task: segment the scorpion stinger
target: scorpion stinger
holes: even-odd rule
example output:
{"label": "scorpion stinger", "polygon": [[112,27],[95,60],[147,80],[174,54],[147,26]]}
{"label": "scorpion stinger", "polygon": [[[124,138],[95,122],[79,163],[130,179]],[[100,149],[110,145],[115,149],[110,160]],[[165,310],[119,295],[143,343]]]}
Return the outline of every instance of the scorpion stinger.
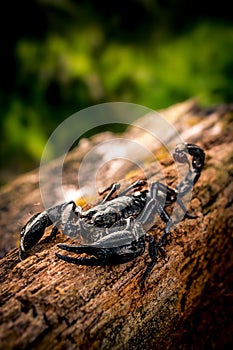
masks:
{"label": "scorpion stinger", "polygon": [[[178,144],[173,155],[175,161],[182,163],[188,163],[189,167],[189,170],[185,178],[181,183],[176,186],[176,190],[178,191],[178,196],[182,197],[193,189],[193,187],[198,180],[201,174],[204,164],[205,158],[205,154],[203,150],[199,147],[196,145],[189,143],[187,143],[183,144]],[[187,153],[188,154],[193,157],[192,160],[192,164],[191,166],[190,162],[187,157]]]}

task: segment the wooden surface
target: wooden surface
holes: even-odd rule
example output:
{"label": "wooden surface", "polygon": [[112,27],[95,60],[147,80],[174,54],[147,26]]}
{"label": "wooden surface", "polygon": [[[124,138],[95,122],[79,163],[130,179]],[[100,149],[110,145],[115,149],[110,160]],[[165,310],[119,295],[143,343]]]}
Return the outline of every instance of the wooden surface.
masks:
{"label": "wooden surface", "polygon": [[[232,237],[233,219],[233,109],[232,105],[223,105],[203,110],[191,100],[163,111],[164,115],[171,120],[185,141],[196,143],[206,151],[206,163],[202,174],[193,191],[190,210],[198,215],[198,219],[184,220],[174,227],[165,247],[165,258],[161,256],[148,279],[143,294],[139,288],[140,278],[149,260],[148,251],[133,261],[122,265],[110,267],[85,267],[69,264],[56,258],[54,253],[59,251],[57,243],[64,242],[72,244],[72,240],[61,234],[56,240],[49,243],[38,243],[28,258],[21,262],[18,259],[18,245],[20,228],[32,214],[43,209],[41,204],[37,170],[17,179],[2,190],[0,199],[1,211],[1,253],[3,257],[0,263],[1,294],[0,303],[0,349],[174,349],[227,349],[233,345],[233,277],[232,273],[233,261]],[[68,156],[66,168],[65,183],[69,184],[75,170],[73,165],[81,162],[83,155],[101,140],[114,138],[112,134],[106,133],[83,143]],[[173,186],[176,182],[176,172],[170,156],[162,154],[160,148],[158,157],[161,161],[168,183]],[[152,161],[145,169],[146,176],[151,180],[158,178],[159,174]],[[158,218],[151,232],[157,241],[161,235],[164,224]],[[135,140],[141,136],[138,130],[130,129],[124,134]],[[122,172],[122,185],[126,175],[125,168]],[[137,172],[132,174],[132,181],[137,177]],[[121,175],[120,168],[117,176]]]}

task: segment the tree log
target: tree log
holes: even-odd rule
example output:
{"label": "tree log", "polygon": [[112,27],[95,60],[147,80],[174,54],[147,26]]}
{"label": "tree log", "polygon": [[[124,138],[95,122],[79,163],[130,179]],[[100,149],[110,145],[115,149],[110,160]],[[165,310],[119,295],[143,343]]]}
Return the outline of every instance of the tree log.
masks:
{"label": "tree log", "polygon": [[[0,308],[0,349],[12,349],[142,349],[227,349],[233,345],[233,251],[232,247],[233,209],[233,105],[222,105],[209,108],[201,108],[192,100],[161,111],[175,126],[185,141],[199,144],[206,151],[206,163],[200,178],[194,188],[189,210],[197,214],[197,219],[185,219],[175,225],[164,248],[165,257],[160,255],[157,263],[148,278],[143,292],[139,287],[139,282],[149,260],[148,248],[143,255],[128,263],[111,267],[88,267],[69,264],[56,258],[54,253],[58,251],[57,243],[64,242],[74,244],[71,239],[61,234],[56,239],[46,243],[42,240],[32,250],[29,257],[22,261],[18,260],[19,224],[22,226],[33,213],[43,210],[40,197],[37,170],[18,178],[2,190],[0,199],[1,211],[1,253],[3,257],[0,263],[1,295]],[[90,140],[82,143],[67,157],[65,182],[69,184],[84,154],[101,140],[114,138],[114,134],[107,133],[95,136]],[[176,184],[176,173],[171,157],[162,155],[161,149],[157,149],[169,186]],[[144,171],[149,180],[155,180],[160,175],[152,161]],[[164,227],[162,220],[158,217],[156,222],[150,231],[158,241]],[[126,131],[124,135],[135,140],[141,137],[141,131],[133,128]],[[132,181],[142,174],[138,171],[131,172],[128,168],[128,176]],[[120,169],[118,175],[124,180],[126,172]],[[108,178],[109,184],[116,180],[110,174]],[[103,187],[106,183],[104,178]]]}

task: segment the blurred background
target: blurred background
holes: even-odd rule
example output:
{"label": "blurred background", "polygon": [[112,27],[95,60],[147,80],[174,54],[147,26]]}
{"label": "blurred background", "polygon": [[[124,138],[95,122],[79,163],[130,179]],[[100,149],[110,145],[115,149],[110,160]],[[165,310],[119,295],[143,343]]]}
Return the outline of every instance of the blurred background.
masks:
{"label": "blurred background", "polygon": [[233,90],[233,14],[228,0],[215,3],[202,0],[148,0],[126,1],[87,0],[83,1],[61,0],[36,0],[14,1],[9,0],[0,6],[0,34],[1,38],[0,71],[0,185],[7,183],[19,174],[32,169],[38,166],[44,146],[49,136],[60,123],[72,114],[84,108],[99,103],[116,101],[137,103],[157,110],[193,97],[202,105],[232,102]]}

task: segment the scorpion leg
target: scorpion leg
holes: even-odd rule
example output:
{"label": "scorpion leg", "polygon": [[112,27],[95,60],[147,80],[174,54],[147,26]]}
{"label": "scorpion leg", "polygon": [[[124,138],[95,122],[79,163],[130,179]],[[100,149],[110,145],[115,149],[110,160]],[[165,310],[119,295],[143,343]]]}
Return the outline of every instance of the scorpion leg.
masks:
{"label": "scorpion leg", "polygon": [[158,204],[161,218],[166,224],[163,235],[161,237],[159,240],[158,246],[160,247],[165,244],[166,239],[170,233],[171,227],[172,229],[173,222],[171,218],[167,212],[162,206],[160,208],[160,204]]}
{"label": "scorpion leg", "polygon": [[154,215],[156,214],[157,210],[157,205],[156,200],[153,198],[151,198],[147,203],[145,207],[142,212],[137,219],[138,220],[142,223],[143,226],[145,226],[148,224],[152,223],[154,220]]}
{"label": "scorpion leg", "polygon": [[152,222],[153,222],[155,214],[158,213],[158,208],[157,204],[159,199],[158,197],[158,193],[161,184],[158,182],[152,182],[150,188],[148,197],[149,199],[146,204],[142,212],[139,216],[138,218],[139,220],[142,224],[144,226]]}
{"label": "scorpion leg", "polygon": [[111,187],[106,189],[109,190],[109,191],[102,201],[101,200],[100,204],[103,204],[107,202],[111,197],[120,187],[121,186],[117,183],[114,183],[110,186]]}
{"label": "scorpion leg", "polygon": [[[141,216],[142,223],[145,224],[152,220],[151,219],[151,215],[155,215],[155,211],[157,212],[163,221],[167,224],[164,230],[164,232],[162,236],[159,241],[158,247],[160,250],[160,248],[164,243],[167,237],[170,233],[171,228],[173,224],[173,222],[171,218],[167,212],[164,207],[164,203],[161,203],[159,199],[159,194],[158,196],[159,191],[165,193],[165,195],[168,189],[173,194],[174,198],[170,196],[170,200],[174,200],[176,198],[175,195],[175,191],[174,191],[166,186],[159,182],[154,182],[151,184],[150,191],[150,197],[151,199],[147,204]],[[166,206],[166,201],[165,204]]]}
{"label": "scorpion leg", "polygon": [[143,289],[145,281],[149,275],[155,265],[157,261],[158,253],[156,242],[153,236],[147,233],[146,236],[146,240],[150,241],[149,242],[149,253],[151,260],[151,261],[147,267],[142,277],[141,284],[141,286]]}
{"label": "scorpion leg", "polygon": [[185,206],[182,200],[178,195],[177,198],[177,202],[183,211],[184,213],[184,218],[192,219],[196,219],[197,217],[197,215],[193,215],[189,213],[189,212]]}
{"label": "scorpion leg", "polygon": [[153,185],[152,189],[154,198],[151,199],[147,204],[140,219],[141,219],[144,225],[152,221],[152,219],[155,214],[155,210],[166,224],[166,226],[163,234],[159,241],[158,247],[162,254],[163,255],[165,254],[161,248],[161,247],[164,243],[167,237],[170,233],[171,227],[172,229],[173,222],[171,218],[163,206],[159,201],[158,198],[156,201],[156,194],[157,194],[161,184],[161,183],[156,182],[158,183],[153,183]]}
{"label": "scorpion leg", "polygon": [[[125,195],[132,190],[136,189],[135,188],[144,186],[146,183],[146,181],[145,180],[141,180],[139,179],[122,191],[116,195],[119,197]],[[109,190],[109,192],[100,203],[101,204],[106,203],[116,191],[120,188],[120,184],[116,183],[114,183],[104,191]],[[100,194],[103,193],[102,191]]]}
{"label": "scorpion leg", "polygon": [[[158,213],[161,217],[163,221],[168,222],[168,215],[164,207],[165,206],[175,201],[176,199],[176,192],[172,189],[159,182],[152,182],[150,188],[149,196],[149,200],[146,205],[141,215],[140,216],[140,221],[141,221],[143,225],[145,225],[153,220],[155,214]],[[164,199],[164,194],[166,197],[165,201]]]}
{"label": "scorpion leg", "polygon": [[[165,254],[161,246],[163,245],[165,241],[167,236],[169,235],[171,228],[173,224],[172,220],[166,211],[163,207],[161,203],[158,202],[158,191],[165,188],[166,186],[158,182],[155,182],[151,184],[150,195],[152,197],[146,205],[142,213],[139,218],[139,220],[142,224],[144,227],[148,224],[152,223],[154,220],[154,216],[157,212],[158,213],[163,221],[167,224],[165,228],[164,233],[159,242],[158,247],[155,245],[154,238],[148,234],[146,236],[148,240],[149,238],[149,251],[152,258],[152,265],[151,269],[152,269],[154,265],[153,260],[154,262],[153,256],[156,255],[157,260],[157,247],[164,258]],[[153,250],[156,250],[155,254],[154,255]],[[152,247],[154,243],[155,247]],[[145,275],[149,274],[149,270],[147,274]],[[147,268],[150,269],[150,267]]]}
{"label": "scorpion leg", "polygon": [[132,184],[130,185],[125,189],[118,194],[118,197],[126,195],[128,193],[138,187],[142,187],[143,186],[147,183],[146,180],[139,179],[137,180]]}

